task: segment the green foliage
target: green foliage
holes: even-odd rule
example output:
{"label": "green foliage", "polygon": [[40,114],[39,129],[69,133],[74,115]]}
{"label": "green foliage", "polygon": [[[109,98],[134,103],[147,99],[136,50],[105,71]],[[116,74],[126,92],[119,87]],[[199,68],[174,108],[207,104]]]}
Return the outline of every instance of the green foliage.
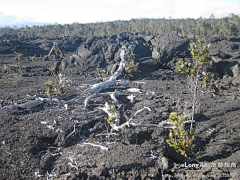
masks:
{"label": "green foliage", "polygon": [[212,77],[212,73],[210,72],[204,72],[206,71],[202,72],[202,78],[203,82],[202,86],[204,87],[208,86]]}
{"label": "green foliage", "polygon": [[216,93],[216,91],[213,87],[212,89],[210,89],[211,94],[212,93]]}
{"label": "green foliage", "polygon": [[65,93],[66,86],[67,82],[66,77],[62,74],[58,74],[58,79],[55,79],[55,82],[51,81],[48,81],[44,83],[44,84],[46,88],[46,94],[51,95],[55,94],[56,95],[61,95]]}
{"label": "green foliage", "polygon": [[116,106],[114,105],[112,105],[111,108],[110,108],[107,110],[109,115],[112,115],[108,117],[107,122],[111,127],[113,127],[117,120],[118,119],[120,118],[120,114],[115,112],[118,112],[116,110]]}
{"label": "green foliage", "polygon": [[125,77],[128,79],[132,78],[139,72],[138,67],[138,63],[135,63],[134,60],[130,60],[127,64],[126,62],[126,66],[125,71],[126,69],[125,73]]}
{"label": "green foliage", "polygon": [[2,69],[2,72],[5,73],[8,71],[8,68],[5,64]]}
{"label": "green foliage", "polygon": [[194,72],[196,68],[197,67],[192,67],[192,63],[190,62],[188,62],[182,59],[182,58],[180,59],[179,59],[176,65],[176,70],[182,73],[187,74],[188,74],[192,77],[194,76]]}
{"label": "green foliage", "polygon": [[103,77],[103,73],[98,67],[97,69],[96,73],[97,72],[96,76],[100,78]]}
{"label": "green foliage", "polygon": [[191,62],[186,61],[182,59],[179,59],[176,65],[176,70],[182,73],[189,75],[191,78],[199,80],[202,80],[203,82],[202,86],[207,86],[209,83],[211,79],[212,74],[210,72],[206,72],[206,68],[209,63],[210,63],[211,59],[208,55],[209,49],[211,46],[210,44],[206,45],[203,44],[203,39],[199,38],[201,39],[198,39],[198,43],[199,44],[195,43],[190,44],[190,46],[189,50],[192,58]]}
{"label": "green foliage", "polygon": [[74,35],[83,37],[96,36],[111,36],[119,33],[128,32],[134,33],[136,32],[147,35],[150,34],[155,35],[165,33],[171,31],[177,31],[184,36],[193,37],[220,36],[240,36],[240,22],[240,15],[231,14],[227,17],[219,18],[214,18],[212,14],[210,18],[186,19],[168,19],[164,18],[152,19],[143,18],[137,19],[132,19],[128,21],[123,21],[121,20],[109,22],[103,22],[83,24],[77,23],[61,25],[59,24],[40,26],[14,28],[8,27],[0,28],[0,36],[9,35],[13,37],[17,36],[21,40],[32,38],[43,38],[47,37],[54,38],[65,36],[74,36]]}
{"label": "green foliage", "polygon": [[176,65],[176,70],[180,72],[188,75],[192,80],[190,86],[191,84],[192,102],[192,116],[191,129],[192,127],[192,123],[194,119],[195,115],[195,110],[196,112],[198,94],[197,94],[199,87],[199,81],[203,80],[202,81],[202,86],[204,87],[208,86],[211,79],[212,74],[211,73],[206,71],[207,67],[207,66],[210,62],[211,58],[209,58],[208,53],[211,46],[210,44],[206,45],[203,43],[203,39],[199,38],[201,39],[198,39],[198,43],[199,44],[195,43],[190,44],[190,46],[189,50],[192,58],[189,62],[182,59],[179,59],[179,60]]}
{"label": "green foliage", "polygon": [[180,151],[181,154],[186,156],[189,153],[194,149],[194,143],[193,145],[194,137],[194,129],[189,130],[187,129],[186,128],[184,123],[185,121],[183,114],[178,114],[175,112],[174,112],[169,115],[169,119],[170,119],[173,126],[175,126],[175,128],[169,132],[169,139],[166,140],[167,144],[172,147],[179,151]]}
{"label": "green foliage", "polygon": [[21,53],[17,53],[15,57],[15,60],[21,60],[23,56],[23,54]]}
{"label": "green foliage", "polygon": [[176,65],[176,69],[177,71],[188,75],[191,79],[190,83],[191,87],[192,99],[192,103],[191,126],[189,130],[186,130],[184,123],[185,120],[183,114],[178,115],[176,112],[170,114],[169,118],[170,118],[172,123],[176,128],[169,132],[169,138],[167,141],[168,144],[181,152],[181,154],[185,155],[192,151],[194,147],[193,143],[194,139],[194,130],[192,124],[195,119],[194,118],[197,105],[197,101],[198,95],[197,93],[199,88],[199,81],[202,81],[202,86],[204,87],[208,85],[211,79],[212,74],[209,72],[207,72],[207,67],[211,60],[208,55],[209,49],[212,46],[209,44],[207,45],[203,43],[203,39],[198,39],[198,43],[194,43],[190,44],[189,50],[192,58],[187,61],[183,59],[179,59]]}
{"label": "green foliage", "polygon": [[46,86],[46,94],[48,95],[52,95],[53,93],[53,86],[54,88],[53,83],[52,81],[48,81],[43,84]]}
{"label": "green foliage", "polygon": [[29,57],[31,61],[36,61],[36,55],[32,56]]}
{"label": "green foliage", "polygon": [[[140,64],[136,63],[135,64],[134,56],[135,58],[135,54],[132,54],[131,57],[127,58],[130,60],[127,62],[126,63],[125,72],[124,76],[126,77],[124,78],[130,79],[137,75],[138,71],[139,73],[138,66]],[[129,56],[129,52],[127,50],[126,55],[127,56]]]}

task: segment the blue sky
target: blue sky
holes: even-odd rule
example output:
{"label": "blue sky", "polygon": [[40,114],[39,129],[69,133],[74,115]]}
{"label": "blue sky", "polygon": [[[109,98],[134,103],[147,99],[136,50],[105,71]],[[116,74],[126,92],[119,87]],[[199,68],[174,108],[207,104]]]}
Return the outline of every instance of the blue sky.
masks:
{"label": "blue sky", "polygon": [[64,23],[71,23],[75,22],[84,23],[120,20],[128,20],[132,18],[160,18],[164,17],[166,18],[170,17],[175,18],[191,18],[208,17],[212,14],[219,18],[226,16],[231,13],[238,14],[240,13],[240,0],[166,0],[93,0],[40,0],[36,1],[30,0],[6,0],[0,3],[0,25],[2,26],[12,24],[30,22]]}

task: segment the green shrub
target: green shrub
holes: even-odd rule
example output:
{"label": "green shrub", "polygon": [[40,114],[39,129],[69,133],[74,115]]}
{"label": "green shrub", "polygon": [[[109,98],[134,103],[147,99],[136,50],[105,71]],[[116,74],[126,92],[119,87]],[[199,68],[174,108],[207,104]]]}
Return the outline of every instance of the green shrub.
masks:
{"label": "green shrub", "polygon": [[16,53],[15,60],[21,60],[23,56],[23,54],[21,53]]}
{"label": "green shrub", "polygon": [[46,86],[46,94],[48,95],[52,95],[53,93],[54,86],[52,81],[48,81],[43,84]]}
{"label": "green shrub", "polygon": [[2,69],[2,72],[5,73],[8,71],[8,68],[5,64]]}
{"label": "green shrub", "polygon": [[206,45],[203,44],[203,39],[199,38],[201,39],[198,39],[198,43],[199,44],[195,43],[190,44],[190,46],[189,50],[192,58],[190,62],[186,61],[183,59],[179,59],[176,65],[176,70],[180,72],[188,75],[193,79],[198,82],[200,80],[202,80],[203,81],[202,86],[207,86],[209,83],[211,79],[212,74],[210,72],[206,72],[206,68],[209,63],[210,63],[211,59],[208,54],[211,46],[210,44]]}
{"label": "green shrub", "polygon": [[129,53],[127,50],[126,55],[127,56],[131,56],[127,58],[130,60],[127,62],[126,61],[125,74],[125,78],[130,79],[137,75],[138,71],[139,73],[138,66],[140,64],[136,63],[135,62],[135,55],[133,54],[129,55]]}
{"label": "green shrub", "polygon": [[170,119],[172,124],[175,128],[169,132],[169,139],[166,140],[167,144],[172,147],[179,151],[180,151],[181,154],[186,156],[189,153],[194,149],[194,143],[193,145],[194,137],[194,129],[190,129],[190,130],[185,127],[185,119],[183,115],[184,114],[178,114],[175,112],[174,112],[169,115],[169,119]]}
{"label": "green shrub", "polygon": [[36,61],[36,55],[32,56],[29,57],[31,61]]}
{"label": "green shrub", "polygon": [[117,120],[120,119],[120,114],[119,114],[117,110],[116,112],[116,106],[114,105],[112,105],[111,108],[107,109],[109,117],[108,116],[107,123],[112,127],[116,126],[113,124],[116,124]]}
{"label": "green shrub", "polygon": [[66,86],[69,81],[70,80],[66,80],[66,78],[63,74],[59,73],[61,74],[58,74],[58,79],[56,78],[53,83],[53,81],[48,81],[44,83],[45,87],[46,87],[46,91],[45,93],[49,95],[63,95],[65,92]]}

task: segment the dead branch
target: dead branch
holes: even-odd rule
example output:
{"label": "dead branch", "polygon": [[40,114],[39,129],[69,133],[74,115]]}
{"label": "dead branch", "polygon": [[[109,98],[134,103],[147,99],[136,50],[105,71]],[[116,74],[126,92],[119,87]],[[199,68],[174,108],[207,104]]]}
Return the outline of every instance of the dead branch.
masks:
{"label": "dead branch", "polygon": [[108,151],[108,148],[101,145],[94,144],[92,143],[88,143],[84,142],[81,146],[86,145],[90,145],[95,147],[99,147],[101,150],[105,150]]}
{"label": "dead branch", "polygon": [[137,127],[146,127],[148,128],[153,127],[160,128],[169,129],[173,129],[176,127],[174,126],[162,126],[155,124],[144,124],[130,123],[129,121],[125,123],[124,123],[119,126],[116,126],[112,127],[113,130],[118,131],[121,129],[125,128],[126,127],[132,126]]}
{"label": "dead branch", "polygon": [[127,50],[126,46],[122,46],[121,52],[120,53],[121,61],[118,68],[115,73],[106,80],[107,81],[102,82],[92,85],[90,89],[89,88],[89,92],[96,93],[97,93],[105,89],[107,89],[112,86],[116,84],[116,80],[122,75],[123,71],[126,66],[126,62],[128,62],[128,58],[129,56],[130,57],[134,50],[136,46],[137,45],[130,45],[129,47],[130,55],[128,56],[126,54],[126,50]]}
{"label": "dead branch", "polygon": [[5,110],[11,112],[23,111],[32,109],[32,108],[42,105],[43,101],[39,98],[38,99],[31,101],[21,104],[9,105],[3,107],[2,110]]}
{"label": "dead branch", "polygon": [[[98,83],[91,85],[91,87],[90,88],[85,90],[82,94],[64,103],[69,104],[73,104],[80,99],[81,99],[84,94],[89,93],[93,94],[98,93],[101,91],[109,88],[116,84],[117,78],[119,78],[122,74],[126,65],[126,63],[131,55],[133,52],[136,46],[137,45],[132,44],[131,46],[130,44],[129,48],[130,56],[125,55],[127,50],[126,46],[122,46],[121,52],[120,53],[121,61],[118,68],[114,74],[108,78],[103,82]],[[89,97],[89,99],[95,98],[94,97],[94,96]],[[86,103],[85,104],[86,106]]]}
{"label": "dead branch", "polygon": [[89,96],[85,99],[84,103],[84,107],[88,107],[87,106],[90,100],[95,98],[98,97],[102,96],[105,97],[110,97],[112,101],[112,103],[116,105],[118,107],[122,106],[121,105],[116,98],[117,97],[121,94],[120,93],[119,91],[116,91],[112,93],[107,92],[105,93],[97,93]]}
{"label": "dead branch", "polygon": [[116,85],[126,85],[130,84],[130,81],[125,79],[120,79],[116,81]]}
{"label": "dead branch", "polygon": [[97,81],[99,81],[103,78],[96,78],[94,79],[82,81],[69,81],[68,84],[79,84],[92,82]]}
{"label": "dead branch", "polygon": [[66,136],[66,140],[67,139],[75,133],[76,129],[75,130],[75,125],[74,123],[74,128],[72,132]]}
{"label": "dead branch", "polygon": [[[135,114],[126,122],[120,125],[114,124],[110,124],[113,130],[118,131],[123,128],[132,126],[137,127],[145,127],[149,128],[152,127],[168,129],[174,129],[175,127],[176,126],[172,126],[171,122],[167,121],[164,121],[158,124],[141,124],[133,123],[131,122],[133,118],[134,118],[140,113],[146,109],[146,110],[150,111],[152,110],[148,107],[145,107],[135,112]],[[107,104],[105,104],[105,108],[99,108],[101,109],[105,112],[107,113],[109,118],[115,118],[118,116],[114,114],[113,115],[113,111],[110,111],[111,107]],[[187,122],[185,123],[190,123],[188,122]],[[119,121],[120,123],[120,118]],[[164,126],[167,125],[169,126]]]}
{"label": "dead branch", "polygon": [[135,112],[135,114],[127,121],[131,122],[133,118],[134,118],[141,112],[146,109],[150,112],[152,110],[148,107],[145,107]]}
{"label": "dead branch", "polygon": [[137,88],[131,88],[127,89],[128,92],[135,93],[143,93],[143,91],[141,89]]}
{"label": "dead branch", "polygon": [[134,104],[136,100],[136,96],[133,96],[132,94],[129,96],[127,96],[127,100],[128,98],[132,104]]}

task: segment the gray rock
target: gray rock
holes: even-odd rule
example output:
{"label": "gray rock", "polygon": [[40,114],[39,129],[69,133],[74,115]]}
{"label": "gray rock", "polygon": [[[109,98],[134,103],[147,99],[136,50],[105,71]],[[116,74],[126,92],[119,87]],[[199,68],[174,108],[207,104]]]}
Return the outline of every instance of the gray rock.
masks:
{"label": "gray rock", "polygon": [[162,64],[164,66],[168,66],[168,64],[174,57],[178,57],[180,54],[185,53],[183,54],[187,53],[189,44],[189,40],[190,39],[181,37],[175,32],[171,32],[156,36],[154,40],[152,40],[152,44],[156,44],[157,45],[153,46],[152,57]]}
{"label": "gray rock", "polygon": [[73,54],[64,58],[62,62],[61,69],[65,73],[70,73],[82,71],[86,71],[90,72],[92,71],[96,71],[96,68],[100,68],[106,70],[115,63],[120,61],[120,47],[123,45],[128,45],[132,43],[137,45],[134,52],[135,56],[135,60],[144,57],[148,56],[151,54],[149,45],[143,37],[129,33],[121,33],[116,36],[108,37],[91,37],[81,44]]}
{"label": "gray rock", "polygon": [[240,86],[240,76],[233,78],[232,83],[232,85],[236,87],[239,86]]}
{"label": "gray rock", "polygon": [[233,77],[239,77],[240,79],[239,74],[239,65],[237,64],[233,67],[232,71],[233,75]]}

